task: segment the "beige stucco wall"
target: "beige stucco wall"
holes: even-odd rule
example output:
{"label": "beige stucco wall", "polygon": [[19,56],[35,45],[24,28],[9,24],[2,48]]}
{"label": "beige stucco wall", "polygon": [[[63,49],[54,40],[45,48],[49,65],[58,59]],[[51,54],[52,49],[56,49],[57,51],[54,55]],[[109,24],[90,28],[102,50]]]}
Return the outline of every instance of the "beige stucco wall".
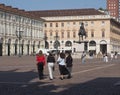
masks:
{"label": "beige stucco wall", "polygon": [[[77,49],[76,51],[84,50],[82,49],[84,48],[82,44],[73,43],[75,42],[73,41],[78,41],[79,37],[78,36],[78,32],[80,27],[80,23],[83,22],[85,27],[86,32],[87,30],[88,36],[85,40],[89,41],[89,42],[93,40],[94,41],[96,42],[96,46],[94,47],[90,47],[88,43],[88,52],[91,48],[96,50],[96,53],[100,52],[100,44],[104,42],[101,41],[105,41],[107,45],[107,51],[105,52],[109,53],[111,52],[113,47],[112,46],[111,41],[110,43],[111,36],[115,38],[120,38],[120,35],[112,34],[110,29],[111,24],[110,21],[111,18],[109,16],[105,15],[106,16],[94,16],[89,19],[89,17],[85,16],[84,18],[80,19],[78,19],[82,17],[77,17],[77,19],[74,18],[76,17],[71,17],[73,16],[66,18],[68,17],[54,17],[54,20],[53,17],[46,17],[48,18],[42,17],[46,20],[45,24],[47,24],[47,27],[44,27],[44,31],[46,32],[48,38],[47,40],[49,44],[49,48],[54,49],[53,44],[55,40],[54,38],[56,31],[58,32],[59,40],[59,41],[61,44],[61,47],[60,45],[59,49],[64,48],[62,49],[68,48],[65,45],[66,41],[70,41],[72,42],[72,46],[69,48],[71,48],[73,52],[75,47]],[[61,31],[64,31],[64,38],[60,37],[63,35],[61,35]],[[102,33],[103,29],[105,33],[105,37],[102,37]],[[91,31],[94,31],[94,37],[91,37]],[[70,38],[67,37],[67,32],[69,31],[70,33]],[[74,39],[73,35],[73,31],[75,31],[76,36]],[[64,27],[61,27],[61,23],[64,23]],[[58,27],[55,27],[55,24],[58,23]],[[50,36],[50,31],[52,31],[52,36]],[[51,27],[50,28],[50,24],[51,22],[53,26]],[[63,43],[60,42],[63,41],[65,42]],[[86,23],[88,24],[86,27]],[[115,27],[117,26],[112,25]],[[52,43],[49,42],[52,41]],[[118,49],[119,51],[120,49],[120,48]],[[75,24],[72,23],[74,22]],[[92,23],[93,21],[93,25]],[[119,28],[120,30],[120,27]]]}

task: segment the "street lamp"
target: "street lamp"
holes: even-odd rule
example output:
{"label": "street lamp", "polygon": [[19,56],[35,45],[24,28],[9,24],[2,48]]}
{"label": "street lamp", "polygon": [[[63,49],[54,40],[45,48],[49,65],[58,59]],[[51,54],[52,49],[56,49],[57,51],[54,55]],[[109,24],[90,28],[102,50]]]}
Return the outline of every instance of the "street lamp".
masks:
{"label": "street lamp", "polygon": [[20,42],[23,35],[23,31],[16,31],[16,35],[19,40],[19,57],[21,57],[21,53],[20,48],[21,45]]}

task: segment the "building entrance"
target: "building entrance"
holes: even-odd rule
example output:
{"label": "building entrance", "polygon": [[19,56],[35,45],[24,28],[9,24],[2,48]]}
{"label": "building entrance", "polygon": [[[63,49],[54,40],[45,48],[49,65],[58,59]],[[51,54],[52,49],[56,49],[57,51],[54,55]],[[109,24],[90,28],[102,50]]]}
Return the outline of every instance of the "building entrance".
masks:
{"label": "building entrance", "polygon": [[101,54],[107,53],[107,44],[100,44],[100,51],[103,53]]}

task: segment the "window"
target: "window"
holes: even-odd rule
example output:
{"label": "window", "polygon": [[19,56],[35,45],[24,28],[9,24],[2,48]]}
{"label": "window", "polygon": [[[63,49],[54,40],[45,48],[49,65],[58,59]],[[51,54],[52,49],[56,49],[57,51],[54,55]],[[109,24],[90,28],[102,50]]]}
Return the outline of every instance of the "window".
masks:
{"label": "window", "polygon": [[67,38],[70,38],[70,32],[67,32]]}
{"label": "window", "polygon": [[88,22],[86,20],[85,25],[86,26],[88,26]]}
{"label": "window", "polygon": [[86,37],[88,37],[88,32],[86,30]]}
{"label": "window", "polygon": [[95,22],[91,21],[91,25],[94,25],[94,23]]}
{"label": "window", "polygon": [[45,22],[44,26],[47,27],[47,24]]}
{"label": "window", "polygon": [[58,32],[56,32],[56,36],[58,36]]}
{"label": "window", "polygon": [[61,27],[64,27],[64,23],[61,23]]}
{"label": "window", "polygon": [[76,32],[74,30],[73,34],[73,38],[76,38]]}
{"label": "window", "polygon": [[76,35],[75,34],[77,33],[73,32],[73,38],[76,38]]}
{"label": "window", "polygon": [[72,42],[70,41],[66,41],[65,46],[70,47],[72,46]]}
{"label": "window", "polygon": [[52,27],[52,23],[50,23],[50,27]]}
{"label": "window", "polygon": [[61,37],[64,38],[64,32],[61,32]]}
{"label": "window", "polygon": [[56,27],[58,27],[58,23],[56,23]]}
{"label": "window", "polygon": [[105,37],[105,33],[106,32],[102,31],[102,37]]}
{"label": "window", "polygon": [[106,24],[105,23],[105,21],[102,21],[102,25]]}
{"label": "window", "polygon": [[92,30],[91,35],[91,37],[94,37],[94,32]]}
{"label": "window", "polygon": [[70,22],[67,22],[68,27],[70,24]]}
{"label": "window", "polygon": [[50,31],[50,36],[52,36],[52,31]]}
{"label": "window", "polygon": [[76,22],[73,22],[73,25],[76,25]]}
{"label": "window", "polygon": [[96,42],[94,41],[90,41],[89,44],[89,46],[96,46]]}
{"label": "window", "polygon": [[46,29],[44,33],[46,33],[43,35],[47,36],[47,30]]}

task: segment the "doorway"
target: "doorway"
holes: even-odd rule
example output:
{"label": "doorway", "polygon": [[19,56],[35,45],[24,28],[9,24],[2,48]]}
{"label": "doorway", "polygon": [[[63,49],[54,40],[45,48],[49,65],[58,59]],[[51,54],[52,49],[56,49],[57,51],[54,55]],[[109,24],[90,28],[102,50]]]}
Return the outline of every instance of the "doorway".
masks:
{"label": "doorway", "polygon": [[107,53],[107,44],[100,44],[100,50],[102,53],[103,54]]}

